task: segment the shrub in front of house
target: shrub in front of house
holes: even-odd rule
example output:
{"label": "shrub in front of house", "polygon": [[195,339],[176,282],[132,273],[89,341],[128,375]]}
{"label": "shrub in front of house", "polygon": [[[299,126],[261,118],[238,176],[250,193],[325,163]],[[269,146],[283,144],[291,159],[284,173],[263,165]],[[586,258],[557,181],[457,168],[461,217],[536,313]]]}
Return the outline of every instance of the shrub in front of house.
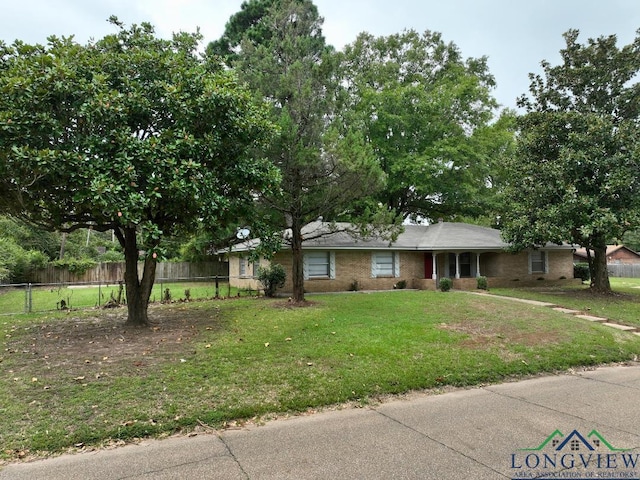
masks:
{"label": "shrub in front of house", "polygon": [[262,285],[266,296],[269,297],[274,297],[277,289],[284,286],[286,278],[286,273],[284,267],[279,264],[273,264],[267,267],[259,266],[257,274],[257,278]]}
{"label": "shrub in front of house", "polygon": [[477,277],[477,289],[486,290],[488,290],[488,282],[486,277],[484,276],[481,276]]}
{"label": "shrub in front of house", "polygon": [[574,278],[579,278],[583,281],[589,281],[590,279],[590,272],[588,263],[577,263],[575,264],[574,265]]}
{"label": "shrub in front of house", "polygon": [[441,278],[439,281],[439,287],[442,292],[446,292],[448,291],[452,288],[453,282],[450,278]]}
{"label": "shrub in front of house", "polygon": [[407,284],[406,280],[400,280],[394,285],[394,289],[405,289],[407,285]]}

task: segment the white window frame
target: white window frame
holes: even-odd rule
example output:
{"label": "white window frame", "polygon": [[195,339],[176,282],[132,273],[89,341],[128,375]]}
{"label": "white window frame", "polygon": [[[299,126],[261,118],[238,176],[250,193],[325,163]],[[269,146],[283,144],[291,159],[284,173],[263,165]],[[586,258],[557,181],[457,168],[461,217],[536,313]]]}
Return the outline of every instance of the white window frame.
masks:
{"label": "white window frame", "polygon": [[[548,263],[548,252],[541,250],[534,250],[529,252],[529,262],[528,260],[529,272],[531,274],[545,274],[549,272]],[[534,269],[535,264],[537,269],[538,264],[542,266],[542,270]]]}
{"label": "white window frame", "polygon": [[[310,251],[303,254],[303,272],[305,280],[320,279],[335,279],[335,252],[331,251]],[[326,265],[326,267],[321,270],[317,267],[321,265]]]}
{"label": "white window frame", "polygon": [[239,276],[242,277],[246,277],[247,275],[247,259],[243,257],[239,257]]}
{"label": "white window frame", "polygon": [[[400,257],[399,252],[388,251],[384,252],[376,252],[372,254],[371,261],[371,278],[396,278],[400,277]],[[390,268],[386,267],[391,264]]]}

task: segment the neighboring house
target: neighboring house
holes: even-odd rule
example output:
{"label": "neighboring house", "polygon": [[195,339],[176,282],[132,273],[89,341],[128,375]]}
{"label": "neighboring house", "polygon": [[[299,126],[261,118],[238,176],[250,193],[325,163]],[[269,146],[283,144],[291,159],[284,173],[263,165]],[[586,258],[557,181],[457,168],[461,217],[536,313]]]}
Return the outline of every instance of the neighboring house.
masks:
{"label": "neighboring house", "polygon": [[[538,284],[542,281],[553,281],[573,279],[573,246],[551,244],[539,249],[512,254],[506,251],[508,245],[502,239],[498,230],[468,224],[442,222],[430,225],[407,225],[394,243],[378,238],[362,240],[344,231],[349,225],[314,222],[303,228],[305,292],[327,292],[355,290],[381,290],[392,289],[403,279],[407,288],[424,289],[436,289],[440,278],[452,278],[454,289],[477,289],[476,277],[486,276],[490,287]],[[231,286],[259,289],[260,285],[255,278],[256,266],[249,263],[248,255],[260,240],[251,240],[233,247],[229,261]],[[283,265],[287,272],[287,281],[283,291],[291,293],[291,249],[286,244],[271,261]]]}
{"label": "neighboring house", "polygon": [[[607,264],[633,264],[640,263],[640,254],[623,245],[608,245],[606,250]],[[587,253],[585,248],[577,248],[574,253],[574,262],[578,263],[587,262]],[[590,252],[593,258],[593,251]]]}

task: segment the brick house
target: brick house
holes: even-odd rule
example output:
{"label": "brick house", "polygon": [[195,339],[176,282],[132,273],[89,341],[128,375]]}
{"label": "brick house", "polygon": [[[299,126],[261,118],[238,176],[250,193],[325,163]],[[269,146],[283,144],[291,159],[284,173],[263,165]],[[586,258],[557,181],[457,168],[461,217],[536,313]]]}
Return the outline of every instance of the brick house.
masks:
{"label": "brick house", "polygon": [[[489,287],[526,285],[573,280],[573,248],[569,245],[549,244],[540,249],[514,253],[507,252],[508,245],[502,239],[498,230],[469,224],[442,222],[430,225],[406,225],[403,232],[392,244],[380,238],[358,239],[347,232],[348,225],[313,222],[303,229],[305,292],[330,292],[354,290],[391,290],[402,280],[407,288],[436,290],[440,278],[447,277],[453,279],[453,289],[476,289],[478,276],[487,277]],[[261,260],[259,264],[249,262],[248,255],[260,240],[250,240],[232,247],[229,260],[231,285],[240,288],[260,289],[256,276],[258,264],[267,265],[267,260]],[[285,245],[270,261],[283,265],[287,273],[287,282],[282,292],[291,292],[291,253],[285,241]]]}
{"label": "brick house", "polygon": [[[608,245],[606,250],[607,264],[636,264],[640,263],[640,254],[623,245]],[[577,248],[574,253],[574,260],[576,263],[587,262],[587,253],[585,248]],[[593,257],[593,252],[591,252],[591,253]]]}

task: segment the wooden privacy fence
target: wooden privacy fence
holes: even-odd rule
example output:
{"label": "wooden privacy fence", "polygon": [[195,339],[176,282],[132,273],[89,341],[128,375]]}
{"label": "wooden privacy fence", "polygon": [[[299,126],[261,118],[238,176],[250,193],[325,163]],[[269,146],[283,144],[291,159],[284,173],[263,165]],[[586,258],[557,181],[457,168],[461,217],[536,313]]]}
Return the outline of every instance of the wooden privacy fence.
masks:
{"label": "wooden privacy fence", "polygon": [[[94,267],[82,273],[73,273],[63,268],[50,266],[32,273],[32,283],[47,284],[78,284],[83,283],[100,284],[115,284],[124,280],[125,262],[110,262],[108,263],[100,263]],[[229,273],[228,262],[161,262],[157,264],[155,280],[189,280],[210,279],[216,277],[228,277]],[[138,270],[140,276],[142,273],[143,263],[138,263]]]}
{"label": "wooden privacy fence", "polygon": [[632,278],[640,278],[640,264],[614,264],[610,263],[607,267],[608,267],[609,276],[613,277]]}

